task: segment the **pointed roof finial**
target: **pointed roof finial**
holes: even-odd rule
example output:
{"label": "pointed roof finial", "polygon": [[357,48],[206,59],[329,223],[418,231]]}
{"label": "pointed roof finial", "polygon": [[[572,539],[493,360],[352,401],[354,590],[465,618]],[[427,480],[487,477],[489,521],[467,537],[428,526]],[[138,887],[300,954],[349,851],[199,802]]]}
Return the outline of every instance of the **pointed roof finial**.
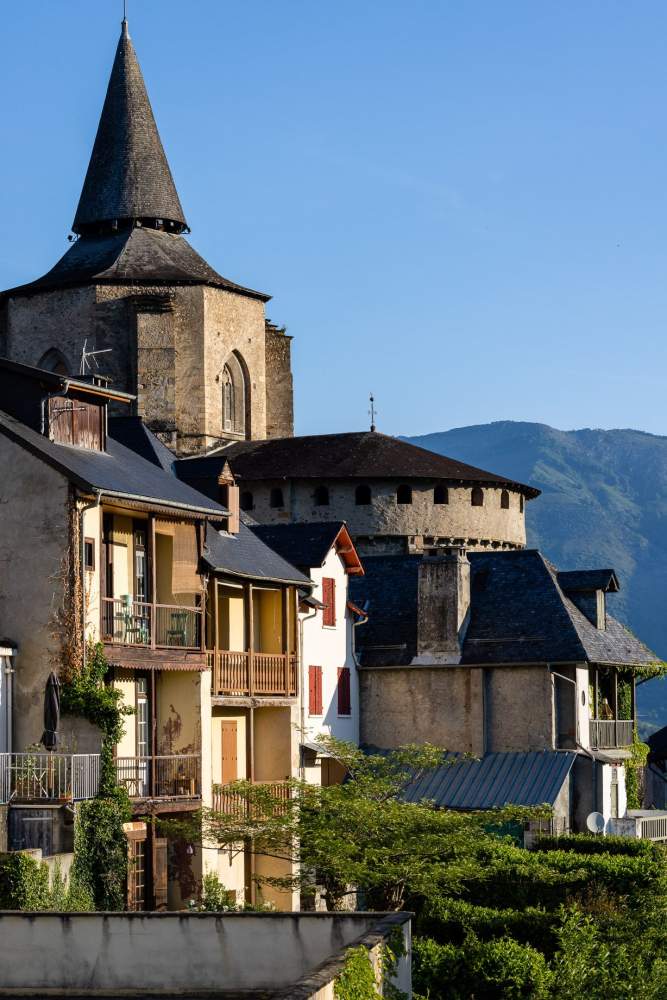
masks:
{"label": "pointed roof finial", "polygon": [[370,407],[368,412],[371,419],[371,424],[370,428],[371,432],[376,432],[376,425],[375,421],[377,413],[375,406],[375,398],[372,392],[369,397]]}
{"label": "pointed roof finial", "polygon": [[152,225],[176,233],[184,232],[188,227],[159,134],[135,50],[129,35],[128,24],[125,16],[91,158],[73,226],[74,233],[98,232],[106,227],[117,228],[135,224]]}

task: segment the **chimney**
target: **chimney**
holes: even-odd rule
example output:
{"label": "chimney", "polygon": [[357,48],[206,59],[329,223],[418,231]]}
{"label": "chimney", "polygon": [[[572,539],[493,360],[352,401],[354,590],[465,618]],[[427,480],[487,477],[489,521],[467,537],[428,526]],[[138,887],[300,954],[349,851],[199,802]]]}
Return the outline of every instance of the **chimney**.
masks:
{"label": "chimney", "polygon": [[231,534],[238,534],[240,527],[240,513],[239,488],[235,482],[228,462],[225,462],[223,469],[218,478],[218,485],[219,489],[218,498],[220,503],[228,509],[229,513],[227,525],[227,531]]}
{"label": "chimney", "polygon": [[464,548],[456,548],[444,556],[424,558],[419,567],[418,602],[418,633],[417,656],[413,662],[419,664],[460,663],[462,639],[470,605],[470,565]]}

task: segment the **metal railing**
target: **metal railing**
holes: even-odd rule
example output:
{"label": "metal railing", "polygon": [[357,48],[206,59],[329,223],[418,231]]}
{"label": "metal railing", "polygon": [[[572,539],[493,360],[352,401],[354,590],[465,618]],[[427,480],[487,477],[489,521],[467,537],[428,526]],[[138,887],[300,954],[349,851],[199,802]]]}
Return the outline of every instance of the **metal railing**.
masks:
{"label": "metal railing", "polygon": [[202,612],[201,608],[152,604],[147,602],[139,602],[124,598],[104,598],[102,602],[102,627],[104,641],[116,645],[131,645],[164,647],[168,648],[197,649],[201,648],[201,632]]}
{"label": "metal railing", "polygon": [[79,801],[95,797],[99,791],[100,769],[100,754],[68,754],[40,752],[0,753],[0,803],[6,804],[11,801],[33,802],[38,801]]}
{"label": "metal railing", "polygon": [[667,840],[667,812],[654,817],[637,817],[637,836],[641,838],[656,841],[662,841]]}
{"label": "metal railing", "polygon": [[162,755],[154,757],[116,757],[116,772],[118,784],[126,788],[130,798],[197,798],[201,796],[201,757],[198,753],[187,755]]}
{"label": "metal railing", "polygon": [[212,669],[212,692],[214,696],[246,696],[250,695],[295,697],[297,693],[297,662],[295,654],[275,654],[240,652],[218,650],[209,654],[209,664]]}
{"label": "metal railing", "polygon": [[613,719],[612,720],[590,719],[590,746],[597,749],[617,748],[631,745],[633,741],[634,721]]}
{"label": "metal railing", "polygon": [[[244,796],[235,791],[228,785],[213,785],[213,791],[212,802],[214,811],[239,818],[250,817],[253,807]],[[290,784],[286,781],[273,781],[269,782],[255,782],[254,785],[267,789],[271,796],[277,800],[275,807],[276,814],[284,811],[291,795]],[[254,819],[261,818],[257,812]]]}

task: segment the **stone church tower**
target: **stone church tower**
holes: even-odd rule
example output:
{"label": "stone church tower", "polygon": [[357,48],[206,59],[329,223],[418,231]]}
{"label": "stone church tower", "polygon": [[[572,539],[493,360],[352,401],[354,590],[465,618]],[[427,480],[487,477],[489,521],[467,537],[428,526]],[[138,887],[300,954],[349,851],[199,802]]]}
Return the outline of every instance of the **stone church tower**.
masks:
{"label": "stone church tower", "polygon": [[101,371],[110,377],[115,387],[137,395],[136,410],[165,443],[183,455],[201,452],[222,442],[292,436],[293,412],[290,337],[264,317],[269,296],[226,280],[200,257],[185,238],[189,229],[162,145],[127,24],[125,20],[94,145],[73,226],[76,240],[62,259],[43,278],[0,294],[0,356],[66,373],[77,373],[85,341],[88,351],[111,351],[97,356]]}

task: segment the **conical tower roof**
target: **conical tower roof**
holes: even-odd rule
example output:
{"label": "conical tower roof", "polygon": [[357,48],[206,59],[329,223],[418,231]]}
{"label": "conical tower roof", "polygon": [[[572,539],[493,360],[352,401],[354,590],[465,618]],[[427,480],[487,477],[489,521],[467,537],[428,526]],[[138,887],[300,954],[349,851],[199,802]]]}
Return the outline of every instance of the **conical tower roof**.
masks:
{"label": "conical tower roof", "polygon": [[115,59],[88,169],[73,226],[74,233],[84,234],[109,225],[125,225],[132,220],[155,224],[172,232],[182,232],[188,227],[159,134],[137,57],[124,19]]}

